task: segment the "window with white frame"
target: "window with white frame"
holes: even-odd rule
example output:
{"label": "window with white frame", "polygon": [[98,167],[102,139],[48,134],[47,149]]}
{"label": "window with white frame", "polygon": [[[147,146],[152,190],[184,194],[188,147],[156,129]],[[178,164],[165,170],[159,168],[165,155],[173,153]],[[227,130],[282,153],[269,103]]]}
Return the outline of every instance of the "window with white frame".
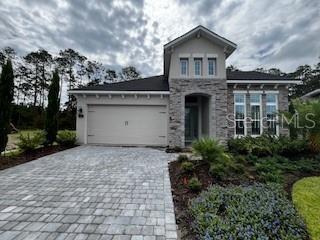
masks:
{"label": "window with white frame", "polygon": [[267,93],[266,96],[266,110],[267,126],[268,126],[267,130],[269,134],[273,135],[277,135],[277,120],[278,102],[278,95],[274,93]]}
{"label": "window with white frame", "polygon": [[250,102],[251,120],[251,135],[260,135],[261,133],[261,102],[262,104],[261,98],[261,94],[259,93],[251,93],[250,96]]}
{"label": "window with white frame", "polygon": [[185,76],[189,75],[188,74],[188,58],[181,58],[180,61],[180,75]]}
{"label": "window with white frame", "polygon": [[194,61],[194,72],[195,76],[201,76],[202,74],[202,59],[200,58],[195,58]]}
{"label": "window with white frame", "polygon": [[235,93],[234,96],[234,104],[235,122],[235,135],[237,136],[241,136],[245,135],[245,124],[246,106],[245,96],[247,96],[243,93]]}
{"label": "window with white frame", "polygon": [[211,76],[217,75],[216,74],[216,58],[209,58],[208,61],[208,75]]}

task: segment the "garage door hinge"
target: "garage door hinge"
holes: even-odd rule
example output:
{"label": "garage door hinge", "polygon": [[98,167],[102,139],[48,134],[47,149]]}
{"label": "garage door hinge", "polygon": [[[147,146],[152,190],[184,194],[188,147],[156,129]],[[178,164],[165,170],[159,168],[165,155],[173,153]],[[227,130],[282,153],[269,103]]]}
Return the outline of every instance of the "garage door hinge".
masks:
{"label": "garage door hinge", "polygon": [[157,136],[161,138],[165,138],[167,136]]}
{"label": "garage door hinge", "polygon": [[89,137],[96,136],[94,135],[90,135],[88,134]]}
{"label": "garage door hinge", "polygon": [[166,114],[166,112],[158,112],[161,114]]}

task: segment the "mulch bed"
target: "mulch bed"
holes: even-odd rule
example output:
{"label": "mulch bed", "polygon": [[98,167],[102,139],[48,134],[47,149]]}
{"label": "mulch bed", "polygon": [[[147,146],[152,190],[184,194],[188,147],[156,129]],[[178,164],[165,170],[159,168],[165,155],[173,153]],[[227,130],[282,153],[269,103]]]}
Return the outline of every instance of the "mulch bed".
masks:
{"label": "mulch bed", "polygon": [[[176,217],[176,219],[179,229],[181,239],[192,240],[197,238],[192,230],[192,219],[188,212],[188,205],[190,200],[198,196],[200,192],[206,189],[213,184],[218,184],[222,186],[226,186],[231,184],[235,185],[246,184],[251,184],[259,181],[255,172],[250,165],[246,166],[246,175],[242,174],[226,180],[216,179],[209,174],[209,165],[199,161],[192,161],[195,165],[195,169],[190,173],[184,172],[181,168],[181,163],[177,161],[169,163],[169,168],[171,184]],[[291,200],[291,195],[292,185],[298,180],[304,177],[311,176],[320,175],[319,172],[302,173],[296,172],[294,173],[288,173],[284,174],[284,188],[288,194],[288,196]],[[202,189],[198,192],[191,191],[188,187],[188,180],[195,175],[202,184]]]}
{"label": "mulch bed", "polygon": [[28,152],[21,153],[20,155],[16,156],[0,156],[0,170],[6,169],[11,167],[25,163],[45,156],[58,152],[68,149],[73,147],[65,147],[57,145],[53,145],[53,146],[42,147]]}

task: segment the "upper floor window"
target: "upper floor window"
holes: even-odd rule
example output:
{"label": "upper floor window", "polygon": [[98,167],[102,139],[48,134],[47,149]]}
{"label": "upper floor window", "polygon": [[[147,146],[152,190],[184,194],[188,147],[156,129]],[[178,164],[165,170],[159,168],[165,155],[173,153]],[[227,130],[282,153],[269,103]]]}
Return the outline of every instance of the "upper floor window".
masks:
{"label": "upper floor window", "polygon": [[251,121],[251,134],[254,135],[260,135],[261,133],[261,94],[258,94],[254,93],[250,95]]}
{"label": "upper floor window", "polygon": [[271,93],[270,94],[266,94],[266,115],[267,119],[268,133],[272,135],[277,135],[277,119],[278,103],[277,94]]}
{"label": "upper floor window", "polygon": [[234,96],[234,103],[235,121],[235,133],[237,136],[241,136],[245,135],[245,124],[246,106],[245,96],[247,95],[240,93],[236,93]]}
{"label": "upper floor window", "polygon": [[188,58],[181,58],[180,61],[180,74],[183,76],[187,76],[188,74]]}
{"label": "upper floor window", "polygon": [[209,58],[208,61],[208,75],[211,76],[217,75],[216,74],[216,58]]}
{"label": "upper floor window", "polygon": [[202,59],[200,58],[195,58],[194,61],[194,68],[195,66],[194,72],[195,76],[201,76],[202,74]]}

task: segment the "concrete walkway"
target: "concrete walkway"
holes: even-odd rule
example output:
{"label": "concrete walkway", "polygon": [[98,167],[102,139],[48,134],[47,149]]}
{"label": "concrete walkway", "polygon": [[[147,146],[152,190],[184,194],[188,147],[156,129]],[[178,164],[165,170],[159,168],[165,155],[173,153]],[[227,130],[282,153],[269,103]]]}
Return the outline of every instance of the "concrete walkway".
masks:
{"label": "concrete walkway", "polygon": [[0,171],[0,240],[15,239],[19,240],[48,239],[67,240],[120,239],[147,240],[177,239],[173,205],[167,166],[167,161],[173,156],[159,150],[144,148],[113,148],[93,146],[83,146],[61,152],[6,170]]}

